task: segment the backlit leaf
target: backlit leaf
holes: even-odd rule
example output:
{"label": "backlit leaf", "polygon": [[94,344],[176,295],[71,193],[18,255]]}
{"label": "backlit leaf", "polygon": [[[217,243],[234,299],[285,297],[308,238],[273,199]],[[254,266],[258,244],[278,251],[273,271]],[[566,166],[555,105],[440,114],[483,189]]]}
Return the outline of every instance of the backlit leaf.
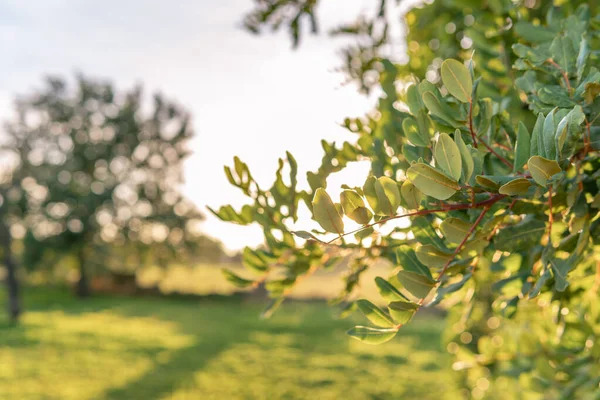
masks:
{"label": "backlit leaf", "polygon": [[523,178],[518,178],[511,181],[501,186],[498,191],[501,194],[509,195],[510,196],[522,194],[526,193],[531,185],[530,180]]}
{"label": "backlit leaf", "polygon": [[363,200],[358,193],[350,190],[344,190],[340,195],[340,202],[343,208],[344,213],[351,219],[358,223],[362,225],[367,224],[371,220],[372,216],[371,211],[366,208]]}
{"label": "backlit leaf", "polygon": [[447,59],[442,63],[441,70],[441,75],[442,81],[449,93],[457,99],[465,103],[471,102],[471,95],[473,87],[473,82],[470,73],[463,63],[454,59]]}
{"label": "backlit leaf", "polygon": [[407,177],[422,193],[440,200],[445,200],[455,194],[460,188],[457,182],[426,164],[418,163],[411,166],[407,171]]}
{"label": "backlit leaf", "polygon": [[377,326],[387,328],[394,327],[395,325],[394,321],[384,312],[368,300],[364,299],[361,299],[356,302],[357,307],[370,322]]}
{"label": "backlit leaf", "polygon": [[422,199],[422,195],[420,191],[408,180],[403,182],[401,189],[401,195],[408,209],[413,209],[415,210],[419,208]]}
{"label": "backlit leaf", "polygon": [[403,301],[394,301],[389,304],[388,308],[393,319],[399,324],[403,325],[409,322],[417,311],[419,307],[417,304],[409,302]]}
{"label": "backlit leaf", "polygon": [[453,254],[445,252],[432,245],[423,245],[418,247],[415,252],[417,257],[420,262],[429,267],[434,268],[440,268],[444,267],[447,263],[453,259]]}
{"label": "backlit leaf", "polygon": [[458,218],[451,217],[446,219],[441,223],[440,228],[444,236],[448,240],[453,243],[458,244],[462,242],[464,238],[468,235],[471,227],[471,224]]}
{"label": "backlit leaf", "polygon": [[528,163],[528,168],[535,182],[541,186],[546,186],[547,180],[557,173],[561,172],[561,169],[558,163],[554,160],[549,160],[543,157],[539,156],[534,156],[529,159]]}
{"label": "backlit leaf", "polygon": [[401,245],[395,250],[396,260],[397,264],[404,270],[427,276],[429,279],[433,279],[429,268],[422,264],[417,257],[414,250],[410,246],[406,245]]}
{"label": "backlit leaf", "polygon": [[328,232],[343,234],[344,226],[341,215],[329,196],[323,188],[317,188],[312,204],[313,206],[313,214],[315,219],[321,226],[324,229]]}
{"label": "backlit leaf", "polygon": [[500,230],[494,239],[495,247],[499,250],[512,252],[530,249],[538,243],[546,230],[546,226],[544,222],[536,219],[527,219],[517,224],[506,227]]}
{"label": "backlit leaf", "polygon": [[374,186],[377,197],[380,210],[386,215],[394,215],[401,204],[401,194],[397,182],[386,176],[382,176],[375,181]]}
{"label": "backlit leaf", "polygon": [[397,274],[397,278],[407,291],[413,295],[418,298],[425,298],[433,288],[435,285],[435,281],[423,275],[418,274],[413,272],[403,270]]}
{"label": "backlit leaf", "polygon": [[370,344],[374,345],[383,343],[388,341],[395,337],[397,330],[393,329],[375,328],[363,326],[356,326],[348,331],[347,334],[355,339],[367,344]]}
{"label": "backlit leaf", "polygon": [[469,183],[471,177],[474,171],[474,161],[471,152],[463,140],[461,132],[457,129],[454,136],[454,139],[460,153],[462,166],[461,181],[464,183]]}
{"label": "backlit leaf", "polygon": [[389,302],[396,301],[400,301],[407,300],[405,296],[400,293],[396,287],[386,280],[380,277],[375,277],[375,283],[380,294],[382,298]]}
{"label": "backlit leaf", "polygon": [[462,171],[462,165],[461,154],[457,145],[447,133],[441,133],[435,146],[434,153],[436,165],[452,178],[457,181],[460,179]]}

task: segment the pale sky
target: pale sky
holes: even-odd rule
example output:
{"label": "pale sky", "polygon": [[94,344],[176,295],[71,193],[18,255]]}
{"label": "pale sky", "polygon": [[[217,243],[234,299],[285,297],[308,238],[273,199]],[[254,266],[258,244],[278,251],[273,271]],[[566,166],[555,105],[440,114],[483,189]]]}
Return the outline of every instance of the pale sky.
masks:
{"label": "pale sky", "polygon": [[[205,207],[228,203],[238,206],[245,204],[245,197],[228,183],[221,168],[237,155],[248,164],[253,174],[265,187],[272,181],[279,157],[289,150],[297,157],[303,181],[305,171],[317,169],[322,156],[320,139],[346,141],[353,137],[338,125],[346,116],[361,116],[372,108],[375,101],[358,94],[354,86],[341,86],[344,77],[333,71],[339,62],[335,51],[341,44],[322,35],[316,38],[306,36],[299,50],[293,51],[286,31],[255,37],[238,28],[242,15],[252,7],[252,0],[202,0],[188,1],[134,0],[3,0],[0,4],[0,45],[3,61],[0,70],[0,118],[8,117],[14,96],[40,86],[44,75],[55,74],[72,77],[74,72],[80,71],[90,76],[110,79],[123,89],[142,82],[147,92],[158,90],[185,106],[193,114],[196,139],[190,144],[194,154],[186,161],[184,191],[208,216],[202,228],[206,233],[222,240],[230,250],[261,242],[261,232],[255,227],[241,227],[221,222],[209,214]],[[377,2],[370,0],[324,0],[319,12],[323,27],[328,27],[353,18],[362,10],[370,12]],[[368,168],[358,165],[345,175],[344,183],[361,185]],[[307,218],[301,225],[305,229],[316,228],[316,224]]]}

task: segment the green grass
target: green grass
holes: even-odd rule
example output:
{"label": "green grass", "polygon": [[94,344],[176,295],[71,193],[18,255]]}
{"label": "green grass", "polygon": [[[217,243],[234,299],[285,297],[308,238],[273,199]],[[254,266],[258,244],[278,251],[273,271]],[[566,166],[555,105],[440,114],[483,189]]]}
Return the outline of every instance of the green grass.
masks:
{"label": "green grass", "polygon": [[128,399],[421,399],[460,398],[453,390],[452,377],[448,370],[449,359],[441,349],[439,338],[444,322],[432,316],[423,315],[401,331],[393,341],[381,346],[364,345],[347,337],[344,333],[355,321],[334,319],[330,308],[322,303],[290,303],[283,306],[270,321],[258,320],[261,304],[245,303],[237,299],[211,300],[185,300],[150,298],[98,297],[79,302],[68,293],[47,289],[29,288],[25,300],[27,311],[20,326],[10,326],[4,321],[0,327],[0,399]]}

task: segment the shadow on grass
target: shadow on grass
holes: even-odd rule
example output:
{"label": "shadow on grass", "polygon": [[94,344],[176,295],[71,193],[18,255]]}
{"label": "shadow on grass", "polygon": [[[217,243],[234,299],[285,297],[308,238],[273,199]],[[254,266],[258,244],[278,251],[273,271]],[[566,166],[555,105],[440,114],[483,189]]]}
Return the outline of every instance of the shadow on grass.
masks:
{"label": "shadow on grass", "polygon": [[[183,299],[112,297],[95,296],[91,299],[77,300],[70,293],[42,290],[27,296],[28,311],[42,312],[28,326],[31,335],[33,330],[54,329],[43,325],[55,314],[68,316],[67,323],[74,325],[68,342],[51,341],[50,345],[67,355],[70,342],[100,356],[109,351],[125,360],[144,358],[148,365],[118,384],[115,380],[106,383],[99,398],[114,399],[157,399],[179,394],[183,398],[305,398],[308,389],[313,398],[375,399],[380,398],[413,398],[436,383],[441,389],[444,385],[431,377],[415,386],[398,389],[397,378],[400,374],[439,370],[442,362],[439,356],[440,321],[419,323],[413,328],[404,330],[388,347],[372,347],[352,342],[343,333],[353,322],[334,320],[325,304],[289,302],[269,321],[260,320],[257,315],[263,305],[245,302],[240,299]],[[0,328],[4,337],[1,345],[34,347],[38,345],[24,327]],[[79,324],[87,318],[102,328],[105,318],[107,324],[143,322],[143,327],[131,331],[130,338],[121,330],[114,336],[97,328],[82,329]],[[176,345],[160,341],[152,327],[153,323],[167,324],[170,334],[186,339]],[[151,329],[141,338],[139,329]],[[121,370],[97,372],[119,374]],[[409,352],[423,354],[421,360]]]}

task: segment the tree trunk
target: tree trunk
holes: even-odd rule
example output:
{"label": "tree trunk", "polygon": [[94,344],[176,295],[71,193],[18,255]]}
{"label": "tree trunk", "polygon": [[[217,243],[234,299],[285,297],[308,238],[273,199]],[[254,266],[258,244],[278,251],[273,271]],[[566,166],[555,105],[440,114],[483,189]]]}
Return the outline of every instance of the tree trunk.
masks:
{"label": "tree trunk", "polygon": [[19,292],[20,292],[18,279],[17,278],[16,265],[12,256],[11,237],[7,226],[0,220],[0,243],[2,247],[4,259],[4,264],[7,271],[6,283],[8,295],[8,312],[12,322],[17,322],[22,310],[21,307]]}
{"label": "tree trunk", "polygon": [[91,294],[89,283],[89,279],[87,275],[86,266],[86,261],[84,249],[82,246],[77,253],[77,260],[78,258],[80,276],[76,288],[76,295],[82,298],[89,297]]}
{"label": "tree trunk", "polygon": [[10,251],[10,245],[5,248],[5,259],[4,263],[7,270],[7,276],[6,280],[8,293],[8,304],[10,317],[13,322],[17,322],[20,314],[21,314],[21,308],[19,292],[20,292],[19,285],[16,274],[16,266]]}

